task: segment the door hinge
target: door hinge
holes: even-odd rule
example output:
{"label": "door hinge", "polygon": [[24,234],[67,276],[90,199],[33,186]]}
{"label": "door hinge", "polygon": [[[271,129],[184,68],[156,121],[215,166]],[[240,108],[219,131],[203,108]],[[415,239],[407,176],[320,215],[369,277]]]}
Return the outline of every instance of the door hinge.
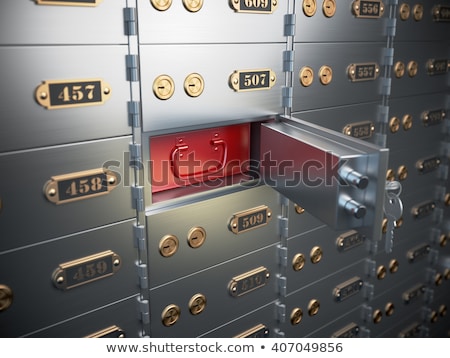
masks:
{"label": "door hinge", "polygon": [[137,30],[136,13],[136,9],[134,8],[125,8],[124,11],[125,32],[125,35],[130,36],[138,35],[137,34]]}
{"label": "door hinge", "polygon": [[127,81],[134,82],[139,81],[139,57],[138,55],[134,55],[128,54],[130,55],[126,55]]}

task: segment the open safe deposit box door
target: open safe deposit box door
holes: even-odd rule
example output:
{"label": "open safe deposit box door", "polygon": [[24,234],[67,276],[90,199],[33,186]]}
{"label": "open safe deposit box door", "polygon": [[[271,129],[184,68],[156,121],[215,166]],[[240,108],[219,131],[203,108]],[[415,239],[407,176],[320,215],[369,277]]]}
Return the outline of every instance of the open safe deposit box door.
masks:
{"label": "open safe deposit box door", "polygon": [[365,232],[367,237],[377,241],[381,240],[384,198],[388,160],[388,149],[294,118],[285,116],[274,122],[262,124],[260,154],[261,174],[266,183],[317,218],[337,230],[357,228],[361,232]]}

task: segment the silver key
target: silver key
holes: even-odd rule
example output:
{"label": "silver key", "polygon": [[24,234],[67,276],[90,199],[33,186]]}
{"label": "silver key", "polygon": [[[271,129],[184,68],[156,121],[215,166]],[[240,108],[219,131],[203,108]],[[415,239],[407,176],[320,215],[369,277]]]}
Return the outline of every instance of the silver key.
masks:
{"label": "silver key", "polygon": [[385,249],[386,253],[392,253],[394,234],[394,230],[396,226],[396,220],[400,219],[403,213],[403,205],[401,199],[399,198],[402,188],[400,183],[395,181],[387,181],[385,189],[385,197],[384,212],[387,219],[387,228],[385,242]]}

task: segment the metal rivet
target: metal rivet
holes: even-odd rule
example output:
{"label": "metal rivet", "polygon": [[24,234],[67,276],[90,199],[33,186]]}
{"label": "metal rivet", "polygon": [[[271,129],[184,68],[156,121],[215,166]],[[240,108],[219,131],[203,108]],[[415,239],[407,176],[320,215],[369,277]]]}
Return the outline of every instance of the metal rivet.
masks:
{"label": "metal rivet", "polygon": [[391,133],[395,133],[399,130],[400,126],[400,122],[398,118],[396,117],[392,117],[389,123],[389,126]]}
{"label": "metal rivet", "polygon": [[380,323],[382,319],[382,315],[383,315],[381,310],[378,309],[374,311],[373,316],[373,322],[376,324]]}
{"label": "metal rivet", "polygon": [[380,280],[384,279],[386,277],[386,273],[387,271],[385,266],[384,265],[380,265],[377,269],[377,278]]}
{"label": "metal rivet", "polygon": [[408,171],[406,167],[406,166],[403,165],[399,167],[397,172],[398,178],[401,182],[402,181],[406,179],[408,175]]}
{"label": "metal rivet", "polygon": [[413,119],[411,115],[407,114],[403,116],[402,121],[402,125],[404,130],[406,131],[412,128],[413,123]]}
{"label": "metal rivet", "polygon": [[396,273],[398,271],[399,267],[399,263],[396,259],[392,259],[389,264],[389,269],[390,273]]}
{"label": "metal rivet", "polygon": [[394,304],[392,302],[388,302],[385,307],[385,313],[387,317],[388,315],[388,317],[393,315],[395,308]]}
{"label": "metal rivet", "polygon": [[296,213],[300,215],[304,213],[305,213],[305,209],[297,204],[295,204],[294,207]]}

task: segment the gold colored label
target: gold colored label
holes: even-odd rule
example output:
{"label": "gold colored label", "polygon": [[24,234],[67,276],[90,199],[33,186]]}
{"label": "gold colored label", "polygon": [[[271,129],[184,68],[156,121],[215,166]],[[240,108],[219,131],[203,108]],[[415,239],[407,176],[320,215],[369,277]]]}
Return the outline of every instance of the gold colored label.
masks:
{"label": "gold colored label", "polygon": [[445,74],[448,72],[450,65],[450,61],[447,59],[430,59],[429,61],[428,59],[426,66],[428,75],[440,75]]}
{"label": "gold colored label", "polygon": [[254,13],[269,14],[273,13],[276,9],[278,5],[278,0],[230,0],[230,4],[235,11],[239,13]]}
{"label": "gold colored label", "polygon": [[270,220],[271,220],[272,216],[271,210],[265,205],[262,205],[257,207],[236,213],[232,217],[229,223],[229,229],[235,234],[239,234],[267,225]]}
{"label": "gold colored label", "polygon": [[356,64],[351,64],[348,68],[348,76],[352,82],[358,82],[376,80],[379,75],[380,69],[378,63],[360,63]]}
{"label": "gold colored label", "polygon": [[450,20],[450,6],[439,5],[435,5],[432,10],[433,16],[434,21],[439,22],[449,22]]}
{"label": "gold colored label", "polygon": [[403,293],[402,297],[404,301],[405,304],[408,304],[412,301],[410,300],[414,300],[421,296],[425,291],[425,285],[423,284],[418,284],[409,290]]}
{"label": "gold colored label", "polygon": [[94,7],[100,4],[103,0],[35,0],[36,4],[39,5],[56,5],[75,6],[87,6]]}
{"label": "gold colored label", "polygon": [[366,18],[370,19],[379,18],[383,16],[384,10],[384,5],[382,1],[371,1],[357,0],[353,2],[352,8],[354,15],[358,18]]}
{"label": "gold colored label", "polygon": [[413,207],[411,212],[412,212],[413,217],[416,219],[420,219],[428,216],[431,215],[436,207],[436,205],[434,201],[428,201]]}
{"label": "gold colored label", "polygon": [[418,170],[420,174],[425,174],[434,171],[439,167],[441,163],[441,159],[437,155],[432,157],[420,160],[416,163],[416,167]]}
{"label": "gold colored label", "polygon": [[364,235],[360,234],[355,230],[351,230],[342,234],[337,238],[336,243],[337,247],[340,252],[344,252],[360,245],[364,243],[365,237]]}
{"label": "gold colored label", "polygon": [[109,194],[117,185],[118,179],[115,173],[109,170],[102,168],[96,169],[61,175],[51,177],[51,179],[44,184],[44,194],[49,201],[57,205]]}
{"label": "gold colored label", "polygon": [[335,287],[333,294],[335,298],[335,301],[340,302],[341,302],[356,294],[360,292],[363,286],[363,282],[360,277],[355,277],[350,279],[342,283]]}
{"label": "gold colored label", "polygon": [[343,133],[349,136],[360,139],[366,139],[371,138],[375,130],[375,127],[372,121],[364,121],[362,122],[352,123],[345,126],[343,130]]}
{"label": "gold colored label", "polygon": [[228,286],[229,292],[233,297],[237,297],[242,296],[266,285],[267,282],[270,276],[269,271],[264,267],[262,266],[255,269],[245,273],[232,278]]}
{"label": "gold colored label", "polygon": [[96,254],[60,264],[53,274],[52,279],[55,286],[60,289],[65,290],[71,289],[115,274],[121,267],[121,257],[112,251],[108,250]]}
{"label": "gold colored label", "polygon": [[122,329],[117,326],[113,325],[97,332],[91,334],[85,337],[86,338],[124,338],[126,337],[125,333]]}
{"label": "gold colored label", "polygon": [[258,325],[243,332],[234,337],[235,338],[264,338],[268,337],[269,333],[269,332],[268,328],[264,325],[262,324],[258,324]]}
{"label": "gold colored label", "polygon": [[331,338],[358,338],[360,329],[358,325],[354,323],[350,323],[341,329],[332,334]]}
{"label": "gold colored label", "polygon": [[270,89],[275,85],[276,81],[276,74],[270,69],[260,69],[256,70],[238,70],[233,72],[230,76],[229,80],[229,84],[232,89],[237,92],[242,92],[260,90],[266,90]]}
{"label": "gold colored label", "polygon": [[438,110],[426,111],[422,114],[422,120],[425,127],[436,125],[440,124],[445,119],[446,115],[446,114],[445,110],[439,109]]}
{"label": "gold colored label", "polygon": [[111,88],[107,83],[100,79],[82,79],[78,80],[64,80],[44,81],[36,88],[35,97],[38,104],[47,109],[55,109],[79,107],[104,104],[111,96]]}
{"label": "gold colored label", "polygon": [[431,249],[430,245],[426,244],[421,244],[409,250],[406,255],[409,262],[413,263],[417,260],[423,258],[428,255]]}

